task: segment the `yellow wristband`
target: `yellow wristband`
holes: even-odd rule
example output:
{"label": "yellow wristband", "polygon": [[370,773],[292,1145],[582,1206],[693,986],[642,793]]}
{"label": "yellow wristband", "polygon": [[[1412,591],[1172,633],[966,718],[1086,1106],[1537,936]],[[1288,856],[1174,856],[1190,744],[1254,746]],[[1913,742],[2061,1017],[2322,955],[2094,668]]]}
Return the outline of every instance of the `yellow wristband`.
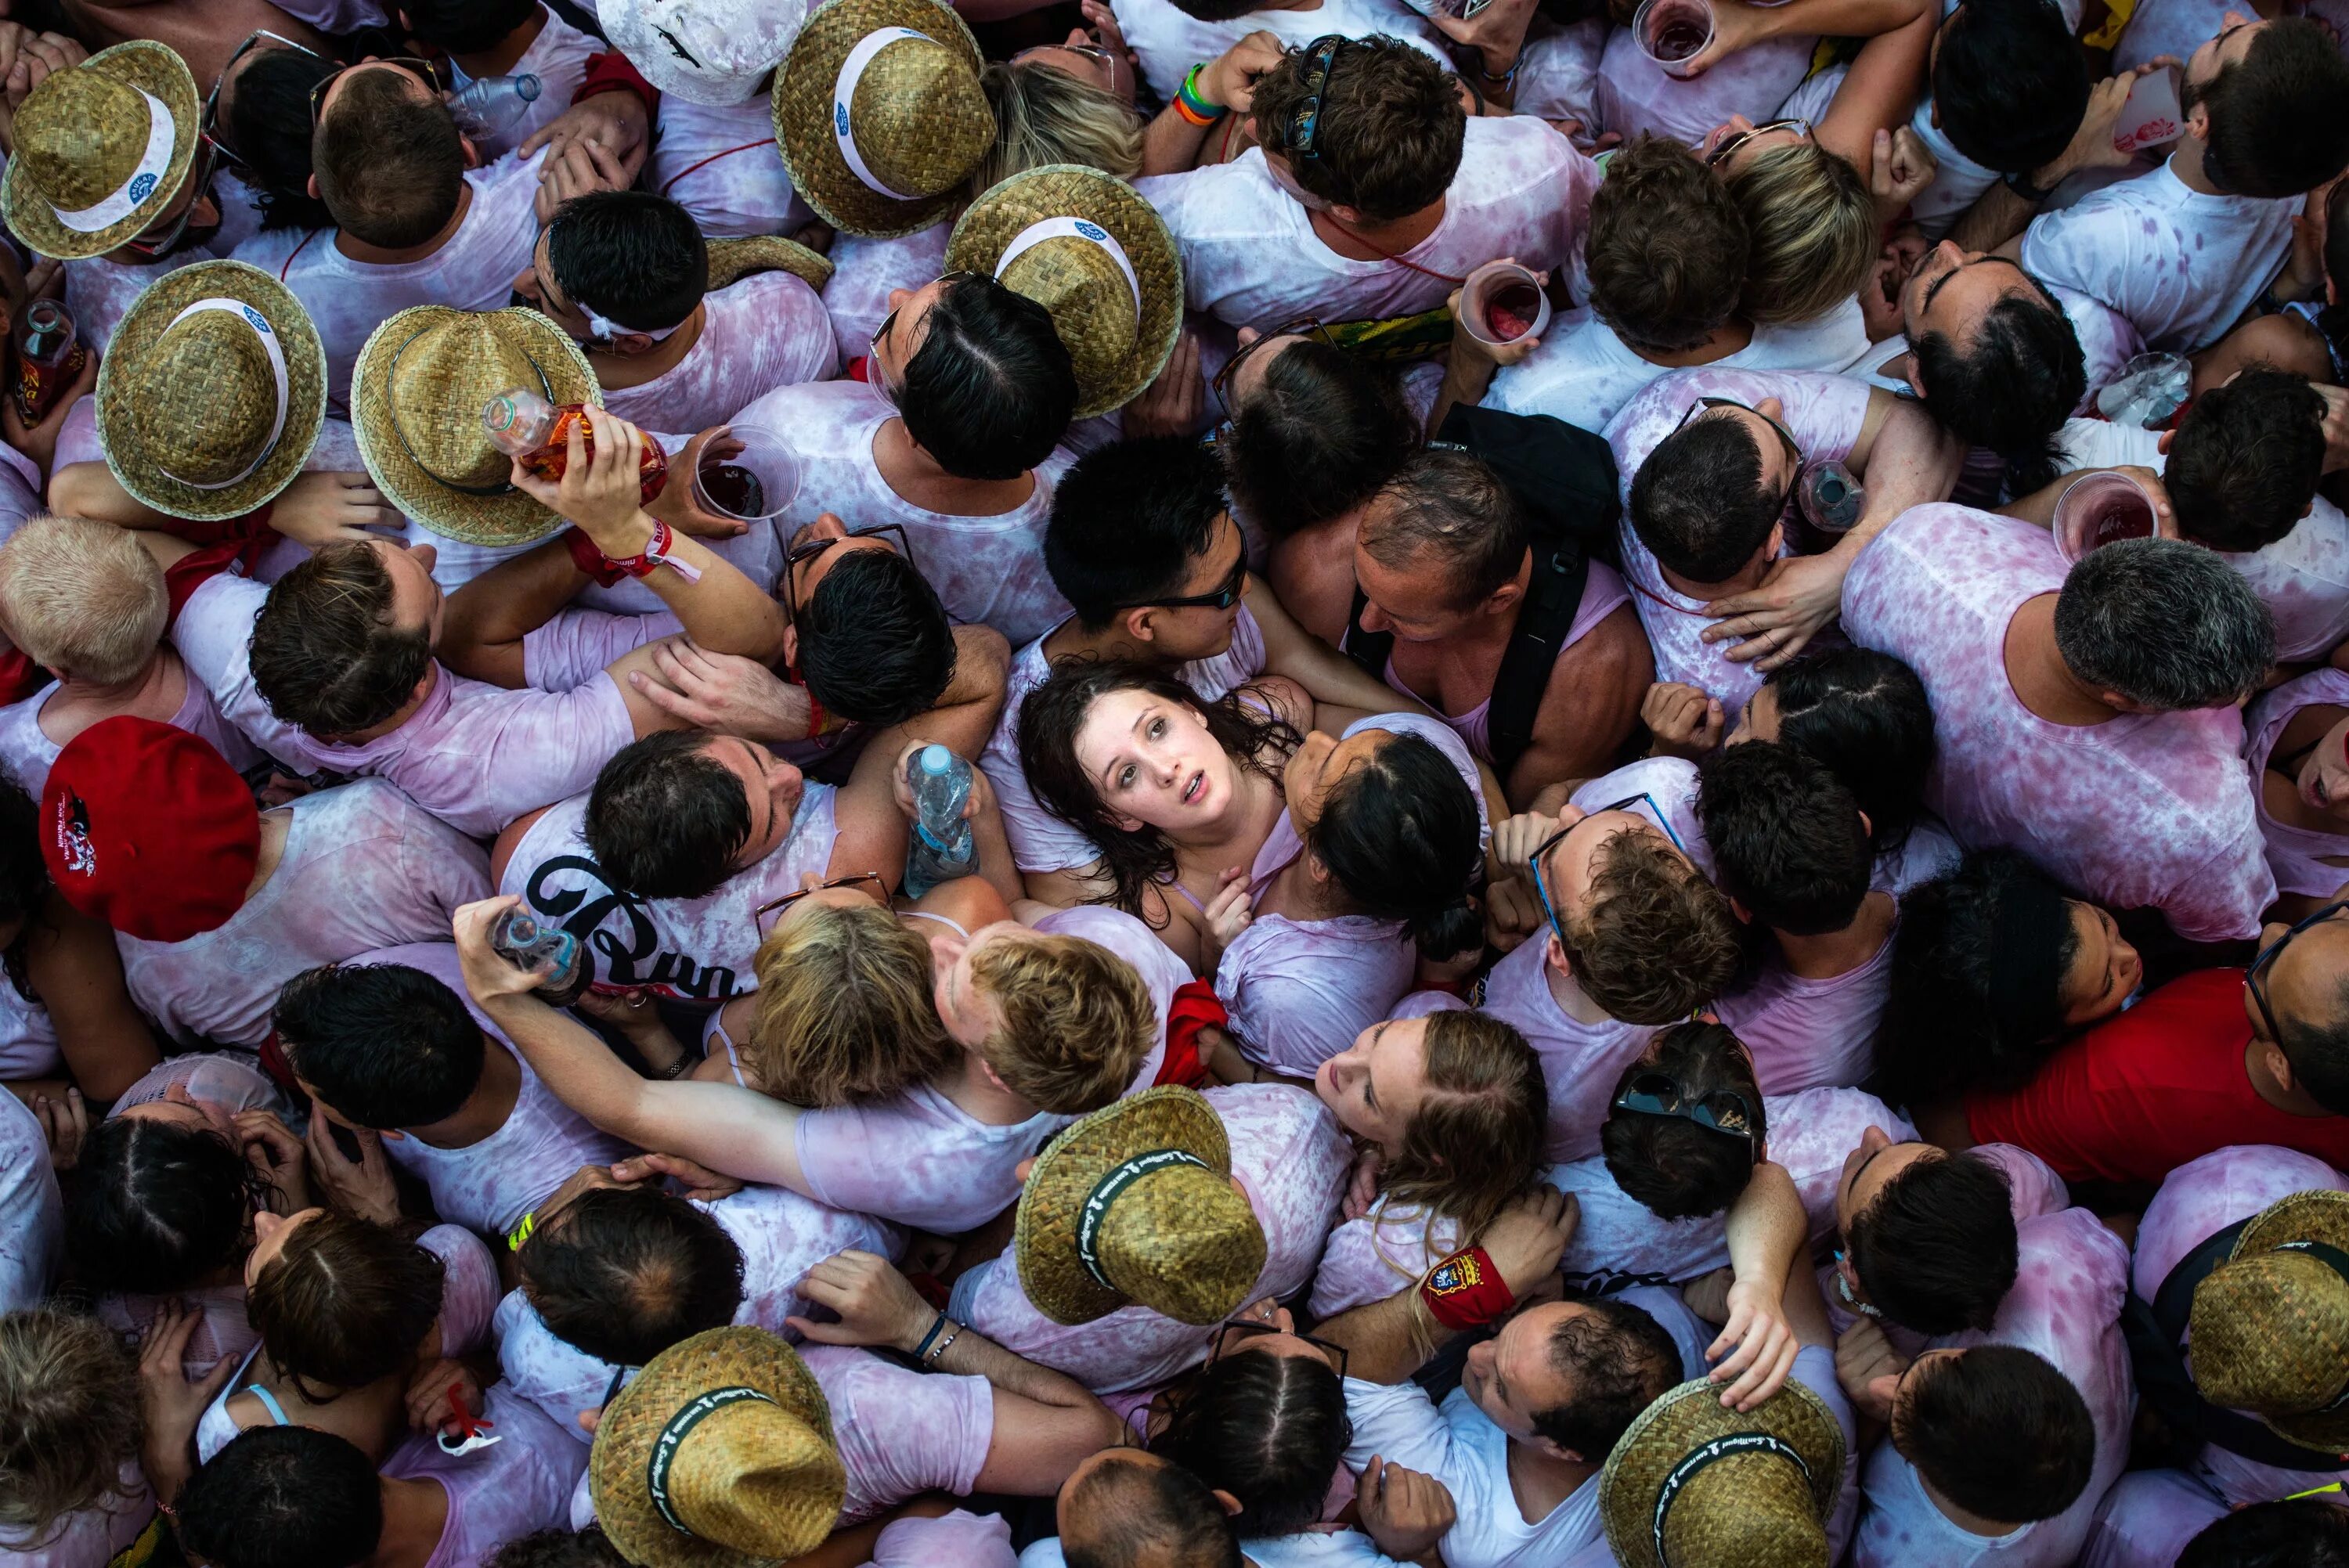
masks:
{"label": "yellow wristband", "polygon": [[514,1229],[507,1234],[506,1241],[510,1252],[518,1252],[521,1246],[528,1241],[534,1232],[535,1221],[535,1211],[524,1215]]}

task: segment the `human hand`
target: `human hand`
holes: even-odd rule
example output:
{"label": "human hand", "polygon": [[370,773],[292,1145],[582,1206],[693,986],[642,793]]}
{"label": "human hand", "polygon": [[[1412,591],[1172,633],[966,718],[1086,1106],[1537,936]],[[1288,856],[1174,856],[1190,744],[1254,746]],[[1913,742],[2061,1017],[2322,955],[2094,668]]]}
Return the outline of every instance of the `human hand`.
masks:
{"label": "human hand", "polygon": [[1102,0],[1081,0],[1080,10],[1098,44],[1123,61],[1125,83],[1133,83],[1142,79],[1139,62],[1123,32],[1122,26],[1111,6]]}
{"label": "human hand", "polygon": [[78,400],[95,390],[101,354],[92,346],[84,356],[83,366],[40,421],[27,426],[21,418],[13,395],[0,397],[0,436],[31,460],[47,475],[54,465],[56,448],[64,425]]}
{"label": "human hand", "polygon": [[35,1095],[30,1106],[42,1127],[52,1171],[61,1173],[74,1170],[78,1165],[80,1150],[88,1136],[89,1122],[86,1103],[78,1088],[69,1086],[62,1101],[43,1094]]}
{"label": "human hand", "polygon": [[798,1294],[811,1303],[829,1309],[840,1318],[837,1323],[819,1323],[794,1315],[785,1321],[811,1342],[832,1345],[892,1346],[908,1355],[915,1354],[937,1315],[889,1260],[867,1252],[851,1250],[836,1253],[813,1266],[796,1286]]}
{"label": "human hand", "polygon": [[1839,612],[1840,591],[1848,562],[1843,558],[1831,554],[1784,557],[1773,564],[1758,589],[1713,602],[1703,612],[1716,622],[1701,634],[1705,643],[1742,639],[1725,654],[1732,662],[1754,662],[1763,673],[1776,669],[1794,658]]}
{"label": "human hand", "polygon": [[1385,1556],[1403,1563],[1423,1556],[1451,1529],[1456,1519],[1455,1502],[1447,1488],[1436,1478],[1390,1462],[1374,1453],[1361,1474],[1356,1495],[1361,1526]]}
{"label": "human hand", "polygon": [[1357,1155],[1341,1204],[1341,1216],[1348,1221],[1359,1219],[1367,1213],[1376,1200],[1382,1164],[1382,1151],[1375,1145],[1363,1148]]}
{"label": "human hand", "polygon": [[1123,429],[1128,438],[1155,436],[1192,436],[1204,427],[1207,386],[1201,370],[1197,338],[1192,332],[1184,331],[1162,373],[1123,407]]}
{"label": "human hand", "polygon": [[2319,385],[2314,387],[2326,405],[2322,428],[2326,441],[2323,472],[2330,473],[2349,468],[2349,391],[2336,386]]}
{"label": "human hand", "polygon": [[52,74],[81,65],[88,58],[88,51],[78,40],[59,32],[33,33],[19,26],[13,51],[7,60],[5,93],[6,108],[13,114],[28,95]]}
{"label": "human hand", "polygon": [[1720,746],[1725,727],[1725,714],[1721,701],[1697,687],[1682,683],[1659,681],[1651,686],[1641,703],[1640,717],[1654,736],[1651,755],[1701,761]]}
{"label": "human hand", "polygon": [[239,1358],[223,1356],[208,1374],[191,1382],[185,1370],[186,1347],[203,1317],[200,1312],[172,1298],[162,1301],[142,1340],[139,1366],[142,1422],[141,1468],[159,1499],[171,1502],[191,1472],[195,1429],[203,1412],[238,1368]]}
{"label": "human hand", "polygon": [[1931,185],[1939,171],[1938,161],[1911,127],[1905,122],[1894,129],[1879,128],[1875,131],[1871,150],[1870,188],[1880,214],[1892,217],[1905,210]]}
{"label": "human hand", "polygon": [[769,744],[807,738],[813,718],[808,689],[782,679],[765,665],[742,655],[708,653],[680,635],[656,644],[651,654],[660,678],[656,682],[639,670],[629,674],[631,687],[657,708],[694,727],[735,735]]}
{"label": "human hand", "polygon": [[542,147],[552,149],[547,165],[542,165],[542,182],[545,181],[555,156],[578,140],[594,143],[611,154],[622,178],[618,189],[632,184],[648,155],[649,112],[641,98],[632,91],[617,90],[599,93],[577,103],[520,143],[517,156],[526,160]]}
{"label": "human hand", "polygon": [[287,1216],[313,1206],[306,1144],[272,1110],[258,1108],[237,1112],[233,1119],[247,1163],[277,1195],[272,1211]]}
{"label": "human hand", "polygon": [[373,537],[368,529],[400,527],[401,516],[385,500],[367,472],[318,470],[300,473],[275,500],[269,517],[269,526],[281,535],[314,551],[328,543],[366,541]]}
{"label": "human hand", "polygon": [[635,426],[591,404],[585,408],[585,421],[573,423],[566,436],[566,465],[559,480],[551,482],[527,470],[517,459],[511,463],[510,482],[586,533],[607,558],[619,561],[640,554],[650,537],[652,523],[642,505],[639,472],[641,433]]}
{"label": "human hand", "polygon": [[2173,502],[2168,492],[2163,472],[2143,465],[2116,465],[2110,471],[2127,476],[2143,489],[2152,500],[2158,518],[2157,533],[2159,537],[2177,537],[2178,532]]}
{"label": "human hand", "polygon": [[1835,1358],[1837,1377],[1857,1412],[1865,1418],[1889,1424],[1893,1393],[1909,1363],[1893,1346],[1875,1320],[1862,1316],[1837,1338]]}
{"label": "human hand", "polygon": [[1221,954],[1251,924],[1253,916],[1252,894],[1248,874],[1245,868],[1227,868],[1222,874],[1219,889],[1201,911],[1206,924],[1206,946],[1212,950],[1203,954],[1204,962],[1208,965],[1219,961]]}
{"label": "human hand", "polygon": [[1484,893],[1483,915],[1487,944],[1506,954],[1544,926],[1547,920],[1530,880],[1488,859],[1486,887]]}
{"label": "human hand", "polygon": [[1720,1397],[1723,1407],[1748,1411],[1773,1396],[1788,1377],[1800,1346],[1783,1307],[1783,1288],[1772,1289],[1752,1281],[1733,1282],[1725,1295],[1729,1319],[1706,1353],[1708,1360],[1729,1355],[1707,1375],[1714,1384],[1726,1384]]}
{"label": "human hand", "polygon": [[597,140],[573,138],[560,151],[551,151],[541,169],[541,183],[534,198],[534,215],[542,227],[549,222],[564,203],[574,198],[593,191],[626,190],[633,179],[633,172],[624,170],[622,159]]}
{"label": "human hand", "polygon": [[[1516,365],[1529,357],[1540,346],[1541,338],[1530,333],[1503,344],[1487,343],[1463,327],[1454,330],[1448,352],[1447,368],[1475,379],[1479,386],[1488,381],[1495,369]],[[1453,289],[1445,304],[1455,323],[1461,320],[1461,311],[1465,287]],[[1536,273],[1542,284],[1547,285],[1550,275],[1546,268]],[[1513,254],[1497,260],[1513,264],[1518,260]]]}
{"label": "human hand", "polygon": [[1579,1206],[1577,1198],[1544,1182],[1509,1202],[1486,1229],[1480,1243],[1514,1295],[1522,1299],[1537,1287],[1556,1279],[1563,1255],[1579,1222]]}
{"label": "human hand", "polygon": [[1713,20],[1713,34],[1704,47],[1678,66],[1672,74],[1682,79],[1694,79],[1737,53],[1766,39],[1774,32],[1766,6],[1747,4],[1743,0],[1711,0]]}
{"label": "human hand", "polygon": [[1485,76],[1495,82],[1507,76],[1519,61],[1528,27],[1536,10],[1536,0],[1492,0],[1473,16],[1460,17],[1430,13],[1426,20],[1454,43],[1477,52]]}
{"label": "human hand", "polygon": [[626,986],[615,991],[587,990],[573,1005],[577,1010],[632,1038],[641,1036],[666,1035],[670,1032],[652,1005],[653,994],[649,986]]}
{"label": "human hand", "polygon": [[741,1180],[718,1172],[684,1156],[660,1152],[647,1152],[616,1162],[610,1169],[615,1180],[631,1184],[671,1178],[684,1184],[682,1196],[691,1202],[710,1202],[741,1191],[747,1185]]}
{"label": "human hand", "polygon": [[1212,104],[1237,115],[1246,116],[1252,111],[1253,87],[1258,78],[1279,66],[1284,52],[1278,37],[1268,31],[1258,30],[1247,34],[1201,71],[1196,89]]}
{"label": "human hand", "polygon": [[2327,274],[2323,256],[2328,229],[2329,203],[2343,183],[2338,177],[2309,191],[2303,200],[2302,211],[2292,218],[2293,242],[2283,271],[2269,291],[2271,299],[2310,299],[2323,304]]}
{"label": "human hand", "polygon": [[2094,85],[2085,112],[2070,142],[2055,160],[2031,174],[2030,183],[2039,190],[2049,190],[2071,174],[2088,169],[2125,167],[2134,160],[2135,153],[2119,151],[2114,145],[2114,132],[2137,78],[2160,69],[2181,68],[2174,57],[2163,56]]}
{"label": "human hand", "polygon": [[451,923],[461,974],[474,1000],[486,1006],[498,999],[534,990],[543,976],[506,959],[491,945],[490,934],[501,915],[523,904],[520,895],[502,894],[459,907]]}
{"label": "human hand", "polygon": [[476,1417],[486,1408],[479,1377],[460,1361],[442,1357],[420,1365],[409,1375],[405,1398],[409,1429],[427,1438],[458,1427],[451,1403],[452,1393],[462,1400],[464,1410]]}
{"label": "human hand", "polygon": [[1530,880],[1530,859],[1539,845],[1571,821],[1578,820],[1584,813],[1569,806],[1557,815],[1534,811],[1518,812],[1505,819],[1494,827],[1490,859],[1514,877]]}
{"label": "human hand", "polygon": [[310,1175],[321,1199],[332,1209],[387,1227],[399,1220],[397,1190],[379,1133],[371,1129],[348,1129],[361,1151],[356,1162],[344,1155],[333,1134],[334,1126],[322,1102],[314,1095],[305,1141]]}
{"label": "human hand", "polygon": [[730,427],[721,425],[696,434],[670,462],[668,481],[645,510],[681,533],[702,539],[730,539],[747,533],[752,525],[747,521],[711,511],[701,505],[693,479],[708,459],[729,459],[745,450],[745,444],[732,435]]}

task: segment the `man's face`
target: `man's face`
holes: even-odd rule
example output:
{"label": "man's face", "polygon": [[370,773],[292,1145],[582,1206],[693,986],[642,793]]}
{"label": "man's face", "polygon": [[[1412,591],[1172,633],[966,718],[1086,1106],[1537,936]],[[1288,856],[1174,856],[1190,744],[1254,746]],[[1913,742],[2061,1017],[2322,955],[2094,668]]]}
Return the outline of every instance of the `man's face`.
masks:
{"label": "man's face", "polygon": [[[1237,599],[1222,610],[1209,604],[1151,605],[1144,608],[1153,647],[1163,663],[1178,664],[1217,656],[1229,650],[1242,605]],[[1166,595],[1170,599],[1204,597],[1221,592],[1245,571],[1246,542],[1227,512],[1217,514],[1206,551],[1192,559],[1187,576]]]}
{"label": "man's face", "polygon": [[889,314],[872,341],[868,377],[872,384],[894,403],[903,387],[907,366],[927,339],[929,313],[945,293],[948,279],[941,277],[914,291],[894,290],[888,294]]}
{"label": "man's face", "polygon": [[[1645,816],[1628,809],[1590,813],[1568,804],[1560,812],[1560,822],[1566,832],[1540,859],[1541,885],[1558,921],[1572,928],[1586,924],[1591,916],[1592,891],[1601,854],[1609,841],[1623,832],[1645,835],[1683,862],[1692,864],[1671,838]],[[1562,966],[1564,955],[1552,933],[1553,962]]]}
{"label": "man's face", "polygon": [[[1353,552],[1356,580],[1367,599],[1361,624],[1366,633],[1391,633],[1406,643],[1438,643],[1465,633],[1492,601],[1479,600],[1463,603],[1456,584],[1432,551],[1417,551],[1401,568],[1382,564],[1358,542]],[[1363,507],[1364,530],[1378,527],[1379,512],[1395,503],[1382,493]]]}
{"label": "man's face", "polygon": [[2036,299],[2039,294],[2014,261],[1982,253],[1966,253],[1946,239],[1926,253],[1899,293],[1903,327],[1911,346],[1930,335],[1938,334],[1963,353],[1969,348],[1981,324],[2000,301],[2013,294]]}
{"label": "man's face", "polygon": [[1539,1446],[1548,1442],[1535,1436],[1534,1420],[1538,1414],[1571,1404],[1575,1393],[1570,1382],[1553,1368],[1550,1340],[1559,1326],[1588,1309],[1576,1303],[1542,1303],[1525,1308],[1508,1320],[1497,1335],[1471,1347],[1462,1372],[1462,1387],[1477,1408],[1514,1439]]}
{"label": "man's face", "polygon": [[704,753],[734,774],[744,788],[750,820],[750,832],[734,864],[736,870],[757,863],[776,850],[789,835],[804,788],[803,776],[795,766],[778,758],[762,744],[723,734],[710,738]]}
{"label": "man's face", "polygon": [[2194,119],[2197,102],[2228,65],[2239,64],[2246,57],[2258,33],[2269,25],[2266,21],[2251,18],[2233,11],[2226,12],[2220,31],[2196,48],[2188,59],[2180,99],[2190,122]]}
{"label": "man's face", "polygon": [[437,648],[441,634],[446,596],[431,574],[438,552],[430,544],[409,546],[398,542],[377,538],[369,542],[393,583],[392,619],[402,631],[422,631],[430,645]]}

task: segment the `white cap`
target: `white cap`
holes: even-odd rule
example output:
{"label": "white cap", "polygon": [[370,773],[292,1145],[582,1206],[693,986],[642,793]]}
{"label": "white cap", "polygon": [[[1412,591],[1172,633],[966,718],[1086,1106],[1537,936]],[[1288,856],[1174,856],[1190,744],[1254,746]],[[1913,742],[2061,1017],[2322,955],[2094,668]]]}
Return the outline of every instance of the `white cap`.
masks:
{"label": "white cap", "polygon": [[781,65],[805,22],[807,0],[602,0],[598,17],[609,39],[656,88],[692,103],[729,107],[750,100],[768,73]]}

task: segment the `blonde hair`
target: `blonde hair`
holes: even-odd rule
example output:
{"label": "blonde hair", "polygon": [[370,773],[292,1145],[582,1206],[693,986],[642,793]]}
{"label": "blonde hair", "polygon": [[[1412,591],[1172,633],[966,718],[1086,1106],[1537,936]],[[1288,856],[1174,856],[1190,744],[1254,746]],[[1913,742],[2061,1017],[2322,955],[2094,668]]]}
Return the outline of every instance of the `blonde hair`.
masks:
{"label": "blonde hair", "polygon": [[1119,97],[1039,60],[989,63],[983,73],[982,83],[999,128],[996,142],[971,178],[968,189],[973,199],[1004,179],[1030,169],[1053,164],[1081,164],[1127,181],[1138,175],[1142,168],[1143,129],[1139,115]]}
{"label": "blonde hair", "polygon": [[0,1316],[0,1527],[26,1537],[15,1550],[38,1550],[73,1513],[130,1493],[122,1480],[125,1464],[136,1460],[142,1437],[141,1401],[137,1365],[111,1331],[94,1320],[52,1307],[37,1307]]}
{"label": "blonde hair", "polygon": [[1809,139],[1755,151],[1725,182],[1747,221],[1752,253],[1743,309],[1755,324],[1788,325],[1814,320],[1857,296],[1880,250],[1879,227],[1867,181],[1848,160]]}
{"label": "blonde hair", "polygon": [[1005,1086],[1044,1110],[1061,1114],[1082,1114],[1109,1105],[1123,1095],[1157,1038],[1164,1021],[1146,985],[1133,966],[1098,944],[1072,936],[1038,934],[1022,941],[990,943],[972,957],[972,976],[1003,1014],[1003,1027],[987,1040],[981,1051]]}
{"label": "blonde hair", "polygon": [[132,680],[147,667],[160,644],[168,623],[169,599],[162,569],[131,532],[110,524],[79,518],[44,515],[28,520],[0,549],[0,614],[13,640],[33,661],[59,674],[102,686]]}
{"label": "blonde hair", "polygon": [[948,1035],[936,1009],[929,944],[889,910],[874,903],[843,908],[817,904],[780,925],[762,943],[753,961],[760,985],[745,1054],[767,1093],[797,1105],[824,1107],[885,1097],[939,1075],[957,1058],[959,1047]]}

